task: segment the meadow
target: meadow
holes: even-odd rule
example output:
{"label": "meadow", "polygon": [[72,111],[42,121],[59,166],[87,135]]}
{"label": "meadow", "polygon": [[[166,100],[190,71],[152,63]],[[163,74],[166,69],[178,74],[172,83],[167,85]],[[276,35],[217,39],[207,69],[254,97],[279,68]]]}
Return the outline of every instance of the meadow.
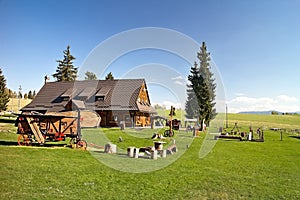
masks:
{"label": "meadow", "polygon": [[21,98],[23,99],[14,98],[10,98],[8,103],[7,106],[7,110],[12,111],[10,112],[16,113],[22,108],[28,104],[32,101],[31,99],[27,99]]}
{"label": "meadow", "polygon": [[[16,145],[17,136],[14,124],[2,119],[0,125],[0,160],[1,164],[0,177],[0,199],[116,199],[300,199],[300,193],[300,141],[298,133],[292,133],[292,129],[299,129],[300,115],[284,116],[229,114],[228,119],[229,129],[233,128],[234,123],[238,123],[241,130],[247,131],[251,125],[254,129],[260,127],[264,128],[265,142],[258,142],[227,140],[218,140],[213,149],[203,158],[199,158],[199,151],[204,141],[206,133],[200,133],[200,137],[192,138],[192,133],[182,130],[176,133],[175,138],[177,142],[183,139],[192,139],[189,148],[180,146],[178,154],[166,157],[172,159],[179,155],[174,162],[159,169],[147,172],[135,173],[117,170],[102,162],[92,152],[66,148],[61,143],[44,147],[38,145],[30,147],[20,147]],[[92,134],[101,134],[114,143],[122,150],[129,146],[146,146],[152,144],[151,137],[154,131],[160,130],[142,129],[135,130],[127,129],[124,133],[118,129],[104,129],[87,129],[83,131],[87,141]],[[163,159],[156,160],[144,159],[148,166],[153,165],[154,169]],[[117,155],[98,153],[98,155],[114,159]],[[137,162],[135,158],[122,157],[125,162]],[[268,130],[273,127],[285,129],[280,138],[281,131]],[[100,145],[104,145],[103,141],[94,139]],[[121,135],[123,142],[118,142]]]}

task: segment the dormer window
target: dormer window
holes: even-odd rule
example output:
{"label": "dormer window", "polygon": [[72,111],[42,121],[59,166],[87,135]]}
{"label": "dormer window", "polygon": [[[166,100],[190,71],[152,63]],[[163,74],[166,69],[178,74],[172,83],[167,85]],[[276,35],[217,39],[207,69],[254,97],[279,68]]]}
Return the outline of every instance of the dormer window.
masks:
{"label": "dormer window", "polygon": [[62,101],[68,101],[70,98],[71,97],[65,96],[63,98],[62,96]]}
{"label": "dormer window", "polygon": [[60,98],[61,96],[62,101],[66,101],[70,100],[70,99],[76,91],[76,89],[70,88],[68,89],[62,94],[61,94]]}
{"label": "dormer window", "polygon": [[84,101],[89,98],[90,98],[91,95],[95,92],[95,88],[91,87],[87,87],[85,88],[77,95],[77,99],[82,100],[80,101]]}
{"label": "dormer window", "polygon": [[98,101],[104,101],[110,90],[110,87],[105,86],[100,89],[98,91],[95,95],[95,100]]}
{"label": "dormer window", "polygon": [[104,95],[100,96],[96,96],[96,101],[104,101],[105,97]]}

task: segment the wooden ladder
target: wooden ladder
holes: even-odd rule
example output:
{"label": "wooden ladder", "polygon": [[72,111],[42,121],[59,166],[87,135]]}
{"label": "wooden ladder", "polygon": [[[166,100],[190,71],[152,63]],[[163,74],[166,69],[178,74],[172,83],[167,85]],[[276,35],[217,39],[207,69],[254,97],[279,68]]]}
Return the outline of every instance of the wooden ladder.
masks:
{"label": "wooden ladder", "polygon": [[34,118],[26,117],[28,123],[35,137],[38,142],[38,143],[43,144],[45,143],[45,140],[38,126],[36,120],[35,122]]}

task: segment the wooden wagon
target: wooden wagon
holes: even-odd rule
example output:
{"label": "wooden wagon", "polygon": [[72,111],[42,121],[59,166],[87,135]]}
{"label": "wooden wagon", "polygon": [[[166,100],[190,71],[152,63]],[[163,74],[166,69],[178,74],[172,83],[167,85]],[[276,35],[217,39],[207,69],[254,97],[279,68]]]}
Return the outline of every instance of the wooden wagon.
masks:
{"label": "wooden wagon", "polygon": [[70,138],[70,146],[82,149],[86,149],[87,145],[86,141],[82,140],[81,134],[80,117],[80,113],[78,110],[77,116],[68,112],[55,113],[47,114],[43,114],[34,112],[18,114],[18,116],[15,125],[19,128],[17,129],[18,139],[18,145],[32,145],[32,143],[37,143],[42,145],[49,141],[65,141],[66,138]]}

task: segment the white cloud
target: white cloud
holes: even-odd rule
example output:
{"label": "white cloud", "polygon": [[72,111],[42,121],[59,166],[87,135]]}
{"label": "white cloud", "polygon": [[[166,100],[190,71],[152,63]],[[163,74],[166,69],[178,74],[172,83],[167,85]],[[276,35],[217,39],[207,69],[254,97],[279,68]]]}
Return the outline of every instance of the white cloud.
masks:
{"label": "white cloud", "polygon": [[239,96],[244,96],[246,94],[241,93],[237,93],[234,95]]}
{"label": "white cloud", "polygon": [[173,80],[183,80],[185,79],[181,76],[177,76],[177,77],[170,78]]}
{"label": "white cloud", "polygon": [[176,80],[174,83],[180,85],[186,85],[186,83],[185,82]]}
{"label": "white cloud", "polygon": [[299,101],[296,97],[292,97],[287,95],[281,95],[272,98],[268,97],[262,97],[258,98],[242,96],[239,96],[227,102],[228,106],[228,111],[234,113],[244,111],[265,111],[274,110],[284,112],[293,112],[300,111],[300,105]]}
{"label": "white cloud", "polygon": [[170,109],[172,105],[173,106],[177,109],[180,109],[182,107],[181,103],[178,103],[177,101],[177,103],[169,101],[164,101],[161,103],[152,103],[152,105],[159,105],[166,108],[166,109]]}
{"label": "white cloud", "polygon": [[292,102],[296,102],[299,100],[295,97],[291,97],[286,95],[281,95],[277,96],[277,98],[278,101]]}
{"label": "white cloud", "polygon": [[176,76],[178,77],[174,77],[170,79],[174,80],[174,83],[180,85],[186,85],[186,79],[181,76]]}

